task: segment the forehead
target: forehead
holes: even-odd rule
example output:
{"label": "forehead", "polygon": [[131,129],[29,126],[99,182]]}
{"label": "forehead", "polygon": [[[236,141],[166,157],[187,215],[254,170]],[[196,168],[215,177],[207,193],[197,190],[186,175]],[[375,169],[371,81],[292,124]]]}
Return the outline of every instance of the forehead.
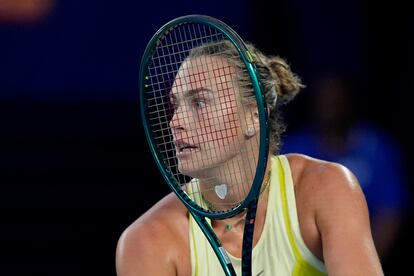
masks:
{"label": "forehead", "polygon": [[216,90],[225,84],[228,88],[231,83],[235,74],[235,68],[224,58],[220,57],[200,56],[202,57],[190,58],[184,61],[179,70],[174,81],[172,93],[177,93],[186,90],[193,90],[203,88],[207,88],[212,90]]}

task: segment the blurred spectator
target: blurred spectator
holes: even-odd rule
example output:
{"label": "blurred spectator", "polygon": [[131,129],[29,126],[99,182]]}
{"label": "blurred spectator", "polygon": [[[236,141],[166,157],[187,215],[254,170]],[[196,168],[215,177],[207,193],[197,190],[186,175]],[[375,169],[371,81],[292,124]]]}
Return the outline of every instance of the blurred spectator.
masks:
{"label": "blurred spectator", "polygon": [[401,223],[406,206],[406,191],[404,171],[404,165],[398,143],[390,135],[368,123],[358,120],[354,99],[357,90],[352,85],[352,81],[338,75],[320,77],[315,84],[316,92],[312,95],[311,106],[310,123],[285,137],[285,143],[281,152],[300,152],[313,157],[341,163],[350,169],[357,177],[365,193],[369,208],[373,235],[379,255],[383,258],[387,257],[398,237]]}
{"label": "blurred spectator", "polygon": [[45,18],[50,12],[53,5],[54,0],[0,0],[0,22],[17,23],[23,23],[25,22],[30,23],[39,21]]}

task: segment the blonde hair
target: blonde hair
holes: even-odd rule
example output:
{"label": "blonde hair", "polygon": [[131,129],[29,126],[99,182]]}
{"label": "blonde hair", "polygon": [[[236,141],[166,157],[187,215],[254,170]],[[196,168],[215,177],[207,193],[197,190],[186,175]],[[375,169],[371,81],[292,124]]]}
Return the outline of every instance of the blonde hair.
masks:
{"label": "blonde hair", "polygon": [[[270,142],[270,149],[272,153],[277,154],[281,143],[281,135],[285,130],[285,126],[282,120],[278,106],[286,103],[292,100],[304,86],[298,76],[291,71],[290,67],[285,60],[277,56],[266,56],[258,49],[253,45],[247,42],[247,47],[251,54],[255,63],[264,92],[267,105],[269,110]],[[243,97],[247,103],[256,103],[255,96],[250,77],[246,68],[236,48],[231,42],[224,40],[217,42],[204,44],[192,49],[188,57],[213,56],[222,57],[235,67],[238,74],[237,79],[241,87],[243,87]]]}

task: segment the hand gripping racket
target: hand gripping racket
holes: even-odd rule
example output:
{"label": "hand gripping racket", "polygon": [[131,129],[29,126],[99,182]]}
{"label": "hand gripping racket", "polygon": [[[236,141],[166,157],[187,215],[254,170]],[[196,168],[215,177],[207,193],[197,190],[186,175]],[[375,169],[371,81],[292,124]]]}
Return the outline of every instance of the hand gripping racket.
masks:
{"label": "hand gripping racket", "polygon": [[199,15],[190,15],[177,18],[169,22],[159,29],[149,42],[143,56],[140,69],[140,100],[141,114],[146,135],[154,158],[163,176],[172,190],[185,205],[209,241],[226,275],[237,275],[227,254],[206,218],[217,220],[229,218],[246,211],[242,251],[242,275],[251,275],[253,234],[258,200],[267,165],[269,145],[269,132],[267,122],[267,109],[259,78],[253,58],[246,45],[234,30],[222,22],[212,17]]}

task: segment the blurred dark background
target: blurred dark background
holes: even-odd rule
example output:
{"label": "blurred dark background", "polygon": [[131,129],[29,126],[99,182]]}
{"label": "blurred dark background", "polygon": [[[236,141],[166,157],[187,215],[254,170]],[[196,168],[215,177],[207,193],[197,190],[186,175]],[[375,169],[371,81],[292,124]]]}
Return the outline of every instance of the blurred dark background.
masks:
{"label": "blurred dark background", "polygon": [[[410,172],[414,164],[409,158],[414,152],[411,129],[411,95],[414,91],[411,73],[414,62],[413,19],[407,4],[397,2],[371,5],[368,1],[286,1],[243,0],[219,1],[173,1],[55,0],[0,0],[0,7],[0,234],[0,275],[115,275],[114,258],[117,240],[125,228],[169,191],[158,172],[147,147],[140,119],[138,99],[138,73],[139,63],[147,42],[158,28],[175,17],[188,14],[207,14],[220,19],[234,28],[244,39],[252,42],[268,54],[276,54],[286,58],[294,70],[308,86],[295,102],[284,108],[288,128],[286,136],[306,122],[309,102],[313,95],[312,80],[320,74],[341,72],[358,78],[359,90],[356,96],[358,116],[391,134],[401,147],[409,203],[412,196]],[[404,265],[409,263],[408,251],[412,245],[412,206],[407,204],[398,237],[383,261],[385,273],[391,276],[405,270]]]}

